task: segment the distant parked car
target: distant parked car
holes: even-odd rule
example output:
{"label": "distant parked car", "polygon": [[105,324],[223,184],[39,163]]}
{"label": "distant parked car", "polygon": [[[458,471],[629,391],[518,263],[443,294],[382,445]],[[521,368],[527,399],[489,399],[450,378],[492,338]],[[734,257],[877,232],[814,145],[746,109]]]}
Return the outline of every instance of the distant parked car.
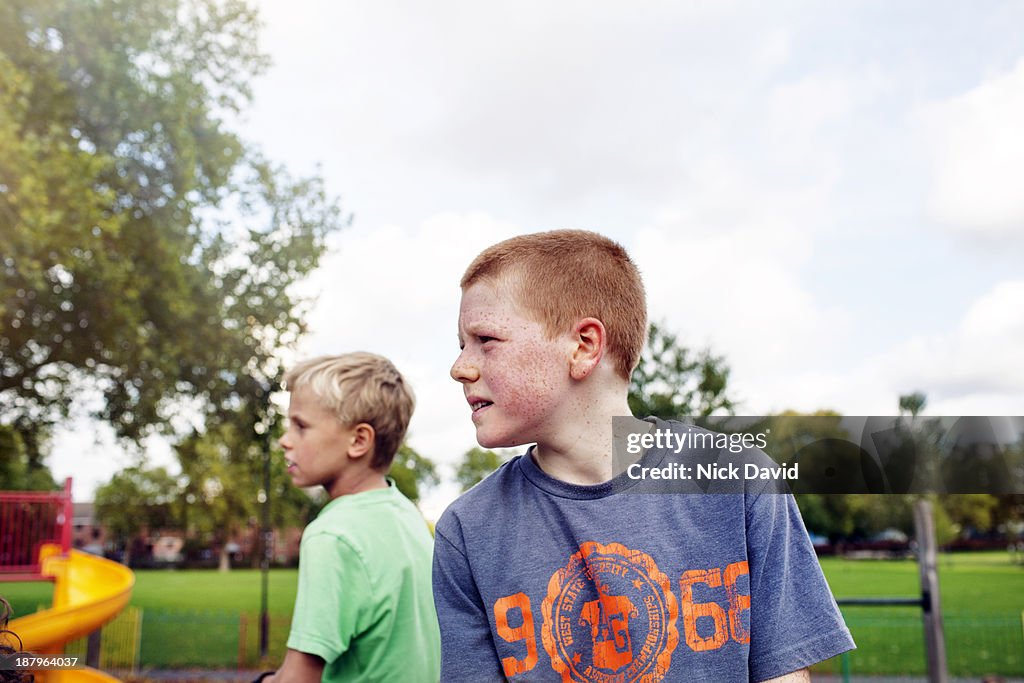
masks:
{"label": "distant parked car", "polygon": [[871,537],[870,540],[874,542],[907,543],[909,542],[909,537],[903,532],[898,529],[892,528],[888,528]]}

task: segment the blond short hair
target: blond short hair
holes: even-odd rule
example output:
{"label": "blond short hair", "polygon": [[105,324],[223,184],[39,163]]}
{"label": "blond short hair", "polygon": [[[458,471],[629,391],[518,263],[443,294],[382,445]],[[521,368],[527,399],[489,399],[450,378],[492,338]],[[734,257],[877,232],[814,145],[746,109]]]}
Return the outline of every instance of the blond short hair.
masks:
{"label": "blond short hair", "polygon": [[287,390],[293,392],[302,387],[308,387],[318,398],[322,406],[333,413],[346,428],[365,422],[374,428],[375,438],[371,468],[387,471],[404,437],[414,408],[415,400],[411,387],[391,362],[382,356],[365,352],[354,352],[335,356],[322,356],[301,362],[286,373],[283,380]]}
{"label": "blond short hair", "polygon": [[542,323],[550,337],[569,331],[578,320],[587,317],[597,318],[605,325],[608,338],[608,352],[614,359],[617,373],[628,381],[639,360],[647,336],[647,312],[645,292],[639,270],[621,245],[599,234],[581,230],[557,230],[518,236],[493,245],[479,254],[467,269],[460,283],[463,290],[480,281],[509,286],[517,303]]}

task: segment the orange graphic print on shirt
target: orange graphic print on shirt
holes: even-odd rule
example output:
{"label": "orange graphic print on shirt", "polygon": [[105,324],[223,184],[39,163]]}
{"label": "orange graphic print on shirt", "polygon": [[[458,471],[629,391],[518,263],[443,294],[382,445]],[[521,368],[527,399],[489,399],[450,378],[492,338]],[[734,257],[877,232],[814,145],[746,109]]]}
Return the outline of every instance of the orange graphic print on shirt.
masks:
{"label": "orange graphic print on shirt", "polygon": [[650,556],[617,543],[605,545],[589,542],[582,544],[566,565],[552,575],[542,607],[543,617],[542,640],[553,666],[565,683],[659,683],[670,668],[672,654],[679,640],[676,624],[678,608],[670,580],[660,571]]}
{"label": "orange graphic print on shirt", "polygon": [[605,585],[598,585],[599,599],[583,604],[582,617],[590,626],[593,643],[593,658],[595,666],[600,669],[617,670],[632,662],[632,649],[628,626],[630,617],[637,617],[639,612],[627,596],[609,596]]}

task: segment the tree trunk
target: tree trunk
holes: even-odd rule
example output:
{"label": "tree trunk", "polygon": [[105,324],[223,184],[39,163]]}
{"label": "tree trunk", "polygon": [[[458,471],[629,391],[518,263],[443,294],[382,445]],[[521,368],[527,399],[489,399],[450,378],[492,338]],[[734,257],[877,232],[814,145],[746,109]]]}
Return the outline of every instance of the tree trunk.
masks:
{"label": "tree trunk", "polygon": [[230,571],[230,555],[227,550],[227,546],[226,544],[220,548],[220,556],[218,570],[221,572],[226,572]]}

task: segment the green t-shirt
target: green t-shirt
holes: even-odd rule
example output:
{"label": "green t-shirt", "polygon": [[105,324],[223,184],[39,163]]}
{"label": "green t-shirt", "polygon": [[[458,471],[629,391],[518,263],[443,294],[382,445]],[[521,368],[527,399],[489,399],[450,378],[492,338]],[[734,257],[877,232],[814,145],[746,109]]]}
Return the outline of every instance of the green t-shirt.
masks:
{"label": "green t-shirt", "polygon": [[323,682],[360,681],[393,681],[435,683],[439,680],[440,638],[431,585],[432,539],[422,516],[411,502],[393,486],[339,497],[329,502],[303,533],[300,548],[299,581],[291,630],[287,644],[291,649],[320,656],[325,662]]}

